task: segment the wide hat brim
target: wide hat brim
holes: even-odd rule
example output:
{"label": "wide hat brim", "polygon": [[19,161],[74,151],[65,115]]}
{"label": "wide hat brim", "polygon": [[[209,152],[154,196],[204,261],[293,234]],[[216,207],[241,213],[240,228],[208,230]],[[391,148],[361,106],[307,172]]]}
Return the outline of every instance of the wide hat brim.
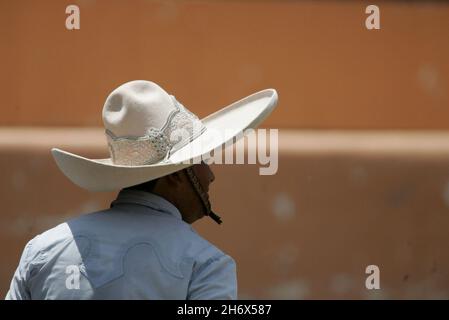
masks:
{"label": "wide hat brim", "polygon": [[277,92],[273,89],[266,89],[246,97],[212,114],[201,120],[206,129],[200,136],[172,154],[165,162],[150,165],[132,166],[115,165],[111,158],[103,159],[90,159],[56,148],[51,149],[54,158],[59,168],[74,184],[91,191],[112,191],[138,184],[170,174],[193,165],[188,161],[208,154],[239,135],[246,129],[255,128],[270,114],[276,105],[278,99]]}

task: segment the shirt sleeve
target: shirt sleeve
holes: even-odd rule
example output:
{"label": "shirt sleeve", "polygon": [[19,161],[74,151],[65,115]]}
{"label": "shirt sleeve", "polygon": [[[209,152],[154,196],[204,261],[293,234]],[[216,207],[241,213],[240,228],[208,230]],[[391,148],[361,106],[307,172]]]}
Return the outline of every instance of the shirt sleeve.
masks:
{"label": "shirt sleeve", "polygon": [[12,280],[10,286],[10,288],[4,300],[30,300],[31,298],[28,287],[27,282],[27,276],[29,268],[29,261],[30,253],[32,245],[33,240],[29,241],[25,247],[21,256],[19,264],[15,272]]}
{"label": "shirt sleeve", "polygon": [[229,255],[221,254],[209,259],[194,271],[189,287],[188,300],[233,300],[237,299],[237,288],[236,265],[234,260]]}

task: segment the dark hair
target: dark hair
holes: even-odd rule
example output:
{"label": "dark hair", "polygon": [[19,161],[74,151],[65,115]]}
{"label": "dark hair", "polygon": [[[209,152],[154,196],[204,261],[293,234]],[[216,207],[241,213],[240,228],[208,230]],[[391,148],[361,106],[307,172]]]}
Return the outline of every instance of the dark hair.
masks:
{"label": "dark hair", "polygon": [[159,179],[155,179],[153,180],[147,181],[143,183],[136,185],[131,186],[123,189],[128,190],[139,190],[148,192],[152,192]]}

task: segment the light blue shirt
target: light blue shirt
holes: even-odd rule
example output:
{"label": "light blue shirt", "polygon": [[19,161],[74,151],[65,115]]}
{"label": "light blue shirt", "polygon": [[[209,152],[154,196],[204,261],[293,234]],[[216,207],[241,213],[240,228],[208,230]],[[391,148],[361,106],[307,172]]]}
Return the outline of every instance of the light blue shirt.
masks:
{"label": "light blue shirt", "polygon": [[110,209],[84,215],[57,226],[37,236],[26,245],[7,294],[6,299],[237,299],[236,267],[234,260],[198,235],[190,225],[183,221],[180,213],[176,207],[163,198],[143,191],[122,190]]}

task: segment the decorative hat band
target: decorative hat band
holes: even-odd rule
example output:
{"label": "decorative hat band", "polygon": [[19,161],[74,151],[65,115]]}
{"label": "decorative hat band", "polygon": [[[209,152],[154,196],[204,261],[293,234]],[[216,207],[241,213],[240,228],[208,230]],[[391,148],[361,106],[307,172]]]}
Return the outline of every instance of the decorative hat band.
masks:
{"label": "decorative hat band", "polygon": [[110,131],[106,129],[109,150],[112,160],[115,165],[133,166],[148,165],[159,163],[164,161],[174,152],[195,139],[204,132],[206,128],[202,123],[197,116],[188,110],[171,95],[176,107],[169,115],[163,127],[159,129],[153,128],[149,128],[146,135],[137,137],[117,137]]}

